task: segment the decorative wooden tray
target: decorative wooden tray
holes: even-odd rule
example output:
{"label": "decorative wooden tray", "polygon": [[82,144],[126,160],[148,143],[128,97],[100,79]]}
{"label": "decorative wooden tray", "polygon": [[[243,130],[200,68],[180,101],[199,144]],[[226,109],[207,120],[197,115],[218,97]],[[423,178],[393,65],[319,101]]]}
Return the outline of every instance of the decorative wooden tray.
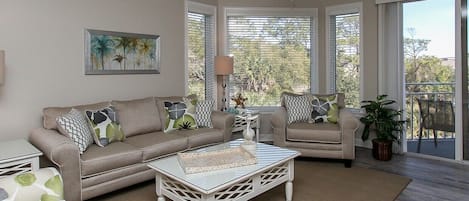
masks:
{"label": "decorative wooden tray", "polygon": [[245,149],[241,147],[235,147],[221,150],[205,152],[200,152],[178,153],[178,160],[182,168],[186,174],[190,174],[203,172],[237,167],[255,164],[257,163],[257,159],[250,152]]}

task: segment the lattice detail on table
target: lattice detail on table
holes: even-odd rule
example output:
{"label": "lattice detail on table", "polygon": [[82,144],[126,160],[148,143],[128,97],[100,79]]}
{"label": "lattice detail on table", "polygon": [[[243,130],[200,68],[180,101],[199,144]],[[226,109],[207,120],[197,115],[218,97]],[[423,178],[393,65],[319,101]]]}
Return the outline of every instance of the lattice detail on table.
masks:
{"label": "lattice detail on table", "polygon": [[[236,116],[233,125],[232,133],[233,132],[243,131],[247,124],[247,120]],[[258,118],[251,120],[251,128],[256,128],[257,124]]]}
{"label": "lattice detail on table", "polygon": [[197,201],[202,199],[202,194],[190,188],[185,185],[171,179],[165,176],[162,180],[162,184],[167,191],[171,192],[174,196],[178,197],[183,200],[192,201]]}
{"label": "lattice detail on table", "polygon": [[23,161],[23,162],[8,164],[5,165],[0,167],[0,178],[10,175],[23,173],[26,172],[31,171],[33,167],[31,161]]}
{"label": "lattice detail on table", "polygon": [[253,191],[253,180],[252,178],[240,182],[228,188],[218,192],[214,195],[215,200],[233,200],[241,197]]}
{"label": "lattice detail on table", "polygon": [[266,185],[273,182],[277,180],[281,177],[289,175],[288,174],[288,163],[285,163],[278,166],[268,170],[261,174],[260,179],[261,177],[261,182],[260,182],[262,186]]}

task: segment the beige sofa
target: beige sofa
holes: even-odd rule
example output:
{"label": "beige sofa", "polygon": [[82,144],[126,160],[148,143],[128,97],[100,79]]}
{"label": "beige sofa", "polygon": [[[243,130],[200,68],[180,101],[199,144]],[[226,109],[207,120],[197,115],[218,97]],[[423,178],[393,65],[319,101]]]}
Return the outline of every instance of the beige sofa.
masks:
{"label": "beige sofa", "polygon": [[234,119],[232,115],[214,110],[211,117],[214,128],[202,128],[195,130],[188,130],[174,131],[168,134],[162,132],[165,116],[163,101],[172,101],[181,100],[183,97],[149,97],[149,98],[127,101],[115,101],[76,106],[73,107],[80,110],[96,110],[111,105],[116,109],[122,128],[126,136],[124,142],[114,142],[104,147],[100,147],[95,144],[92,145],[80,156],[78,148],[71,140],[57,131],[56,117],[69,111],[72,107],[54,107],[44,108],[43,113],[44,127],[33,130],[30,136],[30,142],[42,151],[45,157],[56,165],[62,175],[64,182],[65,200],[74,201],[84,200],[144,181],[154,178],[155,172],[146,166],[146,162],[182,151],[227,141],[231,138],[231,130]]}
{"label": "beige sofa", "polygon": [[287,110],[284,103],[282,94],[282,107],[275,112],[272,117],[272,123],[274,135],[273,138],[275,146],[285,147],[299,151],[302,156],[322,158],[344,159],[345,165],[346,167],[350,167],[353,159],[355,159],[355,133],[359,126],[359,122],[357,118],[354,117],[350,111],[344,108],[344,94],[338,93],[339,118],[337,124],[329,123],[319,123],[297,122],[287,125]]}

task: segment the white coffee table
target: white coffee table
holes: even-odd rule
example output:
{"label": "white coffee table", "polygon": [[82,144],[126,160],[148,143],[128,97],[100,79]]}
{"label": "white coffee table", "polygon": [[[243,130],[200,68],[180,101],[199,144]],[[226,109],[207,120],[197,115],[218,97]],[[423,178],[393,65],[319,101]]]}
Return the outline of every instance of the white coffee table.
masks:
{"label": "white coffee table", "polygon": [[[221,200],[244,201],[252,198],[285,182],[286,200],[291,201],[292,199],[294,172],[294,158],[300,155],[300,152],[261,143],[257,143],[255,155],[257,158],[257,164],[253,165],[201,173],[193,174],[185,174],[178,161],[177,156],[171,156],[148,163],[148,166],[156,171],[156,192],[158,196],[158,201],[164,201],[166,197],[175,201],[186,201],[205,200],[210,201]],[[244,141],[240,140],[236,140],[222,144],[200,149],[195,151],[199,152],[222,149],[239,146]]]}

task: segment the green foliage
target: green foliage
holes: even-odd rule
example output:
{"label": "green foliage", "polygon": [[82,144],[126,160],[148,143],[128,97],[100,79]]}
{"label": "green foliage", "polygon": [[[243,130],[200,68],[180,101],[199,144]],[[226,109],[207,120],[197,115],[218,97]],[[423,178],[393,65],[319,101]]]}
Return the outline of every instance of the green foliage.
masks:
{"label": "green foliage", "polygon": [[[282,91],[301,92],[306,92],[310,90],[310,79],[311,75],[310,68],[310,24],[308,20],[296,22],[291,18],[263,18],[265,23],[257,24],[249,18],[240,17],[235,21],[252,24],[242,31],[243,35],[238,32],[229,34],[230,53],[234,55],[235,60],[234,67],[234,73],[231,77],[231,94],[241,93],[249,100],[248,105],[265,106],[272,106],[280,104],[280,95]],[[247,34],[257,36],[255,37],[246,37]]]}
{"label": "green foliage", "polygon": [[403,131],[404,125],[406,121],[398,120],[402,114],[402,110],[396,110],[390,106],[396,102],[393,100],[388,100],[386,95],[380,95],[374,100],[368,100],[362,101],[363,105],[361,107],[366,110],[366,116],[360,118],[360,121],[365,124],[365,127],[362,134],[362,140],[364,141],[368,139],[371,126],[374,126],[375,132],[376,130],[377,139],[382,140],[393,140],[398,141],[398,137],[396,136],[396,132],[400,133]]}
{"label": "green foliage", "polygon": [[360,99],[359,95],[360,91],[360,40],[360,32],[359,15],[347,15],[345,16],[338,16],[336,22],[336,48],[335,71],[336,77],[336,92],[340,92],[345,94],[345,105],[349,108],[360,108]]}
{"label": "green foliage", "polygon": [[419,111],[417,103],[414,99],[414,96],[424,96],[427,98],[437,98],[439,99],[447,97],[439,97],[438,94],[453,94],[454,90],[455,72],[454,66],[444,64],[440,58],[425,54],[431,41],[429,40],[415,38],[415,30],[412,28],[408,30],[410,37],[404,39],[405,71],[406,90],[407,94],[406,107],[407,116],[412,120],[409,124],[414,126],[407,129],[407,138],[413,138],[417,137],[419,130]]}

